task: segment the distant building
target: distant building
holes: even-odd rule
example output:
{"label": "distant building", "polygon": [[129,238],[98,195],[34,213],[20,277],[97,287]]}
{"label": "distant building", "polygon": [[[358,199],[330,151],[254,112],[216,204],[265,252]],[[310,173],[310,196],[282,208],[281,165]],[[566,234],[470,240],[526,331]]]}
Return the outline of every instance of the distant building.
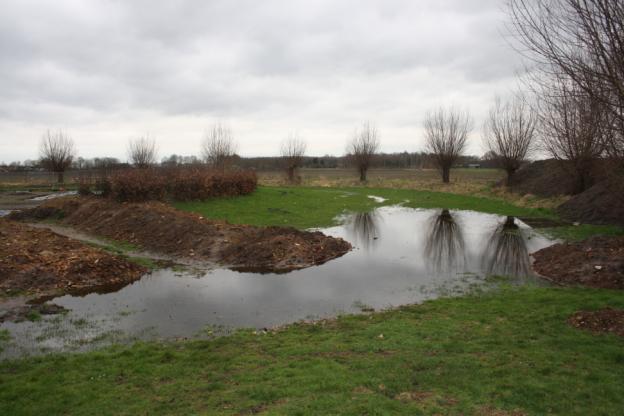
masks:
{"label": "distant building", "polygon": [[466,164],[467,168],[474,168],[476,169],[481,168],[481,164],[477,163],[473,163],[469,164]]}

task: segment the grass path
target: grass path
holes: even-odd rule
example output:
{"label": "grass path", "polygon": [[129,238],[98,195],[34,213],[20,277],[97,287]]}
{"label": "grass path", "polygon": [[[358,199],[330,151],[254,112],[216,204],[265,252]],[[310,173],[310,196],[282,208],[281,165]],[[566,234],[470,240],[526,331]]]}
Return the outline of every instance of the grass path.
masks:
{"label": "grass path", "polygon": [[164,344],[150,343],[73,355],[50,356],[0,364],[0,414],[13,415],[39,414],[98,415],[137,414],[199,414],[232,415],[253,413],[295,415],[343,414],[348,415],[419,414],[574,415],[618,415],[624,407],[624,340],[613,335],[596,335],[572,328],[565,321],[575,310],[624,306],[624,292],[582,289],[508,288],[495,293],[431,301],[424,304],[370,315],[348,316],[321,324],[298,324],[274,333],[256,334],[244,329],[233,335],[209,341],[193,341]]}

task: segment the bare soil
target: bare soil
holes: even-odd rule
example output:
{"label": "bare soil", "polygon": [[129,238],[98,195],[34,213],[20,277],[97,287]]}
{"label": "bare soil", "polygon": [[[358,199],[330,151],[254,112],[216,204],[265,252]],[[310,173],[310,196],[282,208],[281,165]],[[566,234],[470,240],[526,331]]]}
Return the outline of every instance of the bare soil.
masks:
{"label": "bare soil", "polygon": [[147,272],[145,268],[103,251],[44,229],[36,229],[16,222],[0,219],[0,293],[5,296],[24,294],[37,298],[67,293],[78,293],[85,290],[113,284],[126,284],[135,280]]}
{"label": "bare soil", "polygon": [[557,211],[561,216],[567,220],[593,224],[616,224],[624,226],[624,177],[615,175],[610,178],[597,183],[582,193],[574,196],[570,199],[558,207]]}
{"label": "bare soil", "polygon": [[234,225],[221,221],[208,220],[197,214],[180,211],[168,205],[158,202],[136,203],[120,203],[98,197],[64,198],[49,201],[38,207],[9,215],[11,219],[25,220],[51,218],[56,218],[63,224],[87,233],[133,244],[150,251],[185,258],[214,262],[238,270],[250,270],[264,272],[284,272],[320,264],[343,255],[351,249],[351,245],[342,239],[326,236],[319,232],[302,231],[289,227],[259,227],[243,225]]}
{"label": "bare soil", "polygon": [[612,333],[624,337],[624,310],[607,308],[596,311],[581,311],[577,312],[568,319],[568,323],[573,326],[580,329],[588,330],[595,333]]}
{"label": "bare soil", "polygon": [[544,277],[558,284],[567,285],[580,285],[597,288],[624,289],[624,237],[616,237],[596,236],[580,242],[556,244],[533,253],[535,261],[533,265],[534,270]]}

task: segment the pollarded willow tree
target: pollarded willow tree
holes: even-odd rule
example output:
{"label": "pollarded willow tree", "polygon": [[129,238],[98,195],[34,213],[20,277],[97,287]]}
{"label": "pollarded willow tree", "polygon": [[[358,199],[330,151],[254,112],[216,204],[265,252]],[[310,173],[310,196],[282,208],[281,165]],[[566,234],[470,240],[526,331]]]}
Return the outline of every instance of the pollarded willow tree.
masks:
{"label": "pollarded willow tree", "polygon": [[531,151],[535,141],[537,129],[537,113],[530,107],[522,96],[517,96],[505,102],[497,98],[487,117],[483,127],[483,139],[490,154],[496,155],[497,161],[507,174],[506,186],[511,186],[514,173],[518,170]]}
{"label": "pollarded willow tree", "polygon": [[352,138],[347,146],[347,158],[352,165],[358,170],[360,177],[360,181],[365,182],[367,179],[367,173],[380,146],[379,133],[375,126],[369,122],[365,122],[360,130],[356,130]]}
{"label": "pollarded willow tree", "polygon": [[201,145],[201,150],[202,156],[206,163],[219,170],[226,170],[231,164],[236,153],[236,145],[231,128],[219,122],[214,124],[206,134]]}
{"label": "pollarded willow tree", "polygon": [[538,104],[539,125],[542,150],[555,159],[562,161],[562,166],[575,176],[576,185],[575,192],[579,193],[591,186],[591,175],[594,163],[599,158],[604,155],[610,135],[610,126],[613,121],[610,112],[606,111],[602,101],[585,93],[577,84],[568,80],[561,79],[542,90]]}
{"label": "pollarded willow tree", "polygon": [[76,154],[74,142],[68,135],[61,131],[53,133],[48,130],[42,138],[40,145],[40,159],[43,166],[48,170],[57,174],[57,180],[59,184],[64,183],[64,173],[70,166]]}
{"label": "pollarded willow tree", "polygon": [[523,53],[533,61],[531,73],[536,74],[535,80],[543,87],[557,79],[565,79],[595,103],[599,103],[611,116],[611,124],[605,125],[606,129],[610,130],[607,151],[624,163],[624,0],[508,0],[508,8],[512,23],[512,30],[515,36],[522,44]]}
{"label": "pollarded willow tree", "polygon": [[442,181],[447,184],[450,180],[450,170],[457,160],[463,153],[472,124],[472,119],[470,115],[467,111],[462,111],[455,108],[446,109],[442,107],[434,111],[427,113],[424,122],[426,150],[433,155],[435,163],[440,170],[442,175]]}
{"label": "pollarded willow tree", "polygon": [[295,134],[291,134],[282,144],[280,149],[282,158],[283,160],[289,182],[296,182],[298,177],[297,170],[302,166],[307,146],[306,142]]}
{"label": "pollarded willow tree", "polygon": [[142,169],[146,169],[157,163],[157,147],[154,139],[150,139],[149,136],[143,136],[129,141],[128,146],[128,157],[131,163],[136,167]]}

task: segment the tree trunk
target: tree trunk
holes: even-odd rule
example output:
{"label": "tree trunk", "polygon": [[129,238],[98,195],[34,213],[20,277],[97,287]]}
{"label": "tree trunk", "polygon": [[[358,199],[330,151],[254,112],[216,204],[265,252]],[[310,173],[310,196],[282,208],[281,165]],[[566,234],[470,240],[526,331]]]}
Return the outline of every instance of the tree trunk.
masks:
{"label": "tree trunk", "polygon": [[515,170],[513,169],[507,169],[506,171],[507,175],[506,184],[507,187],[511,187],[512,185],[513,176],[515,172]]}
{"label": "tree trunk", "polygon": [[295,175],[295,171],[294,167],[288,167],[288,169],[287,173],[289,182],[293,183],[294,181]]}
{"label": "tree trunk", "polygon": [[58,171],[57,174],[57,183],[59,184],[63,184],[64,182],[64,171]]}
{"label": "tree trunk", "polygon": [[367,169],[363,167],[362,167],[358,170],[360,170],[360,180],[361,182],[365,182],[367,179]]}
{"label": "tree trunk", "polygon": [[443,183],[449,183],[450,179],[450,167],[443,167],[442,170],[442,177]]}

